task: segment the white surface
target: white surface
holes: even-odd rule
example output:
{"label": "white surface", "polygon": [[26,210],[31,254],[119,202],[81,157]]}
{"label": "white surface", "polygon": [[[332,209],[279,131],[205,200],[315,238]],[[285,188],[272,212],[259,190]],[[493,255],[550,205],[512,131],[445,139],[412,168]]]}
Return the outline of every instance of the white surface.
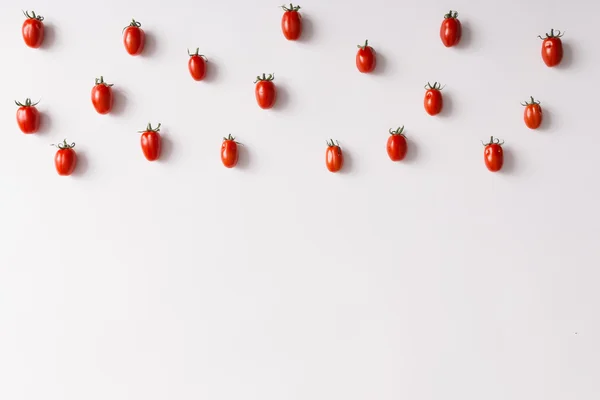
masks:
{"label": "white surface", "polygon": [[[0,160],[0,398],[5,400],[320,399],[592,400],[600,398],[599,242],[598,135],[596,124],[599,54],[597,35],[598,4],[587,1],[469,1],[302,1],[306,41],[287,42],[281,34],[278,1],[207,1],[110,0],[94,6],[72,1],[39,1],[25,4],[1,3],[0,41],[3,51],[0,116],[4,146]],[[43,14],[50,31],[47,49],[28,49],[20,38],[21,6]],[[45,117],[43,133],[26,137],[17,130],[13,99],[36,98]],[[552,28],[566,30],[564,65],[551,70],[542,63],[538,36]],[[162,162],[148,163],[142,155],[137,132],[149,122],[163,124],[166,149]],[[119,91],[116,115],[96,115],[88,97],[95,78],[102,74]],[[81,161],[76,177],[59,177],[54,170],[52,144],[65,138],[75,142]],[[262,111],[254,101],[254,77],[274,71],[281,96],[276,110]],[[133,16],[150,36],[146,55],[135,59],[125,53],[120,32]],[[439,25],[448,8],[457,9],[465,30],[462,47],[446,50],[439,38]],[[506,140],[507,163],[503,173],[492,174],[484,167],[482,141],[493,135]],[[391,163],[384,150],[389,128],[404,124],[411,145],[407,162]],[[445,84],[446,113],[430,118],[423,109],[423,84],[437,80]],[[218,160],[221,138],[231,132],[245,145],[240,168],[227,170]],[[541,100],[548,126],[534,133],[524,126],[520,102],[532,95]],[[354,65],[355,47],[366,39],[378,50],[378,72],[371,76],[358,73]],[[210,79],[196,84],[187,73],[187,48],[198,48],[210,59]],[[346,173],[333,175],[324,168],[325,140],[339,139],[347,158]]]}

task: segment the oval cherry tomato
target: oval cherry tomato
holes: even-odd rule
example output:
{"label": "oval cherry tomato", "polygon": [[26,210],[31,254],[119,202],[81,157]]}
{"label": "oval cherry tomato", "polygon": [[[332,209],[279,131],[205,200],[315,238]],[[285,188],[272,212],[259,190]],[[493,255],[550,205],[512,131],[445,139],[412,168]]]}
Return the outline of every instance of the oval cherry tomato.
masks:
{"label": "oval cherry tomato", "polygon": [[541,125],[543,116],[539,101],[535,101],[531,95],[530,102],[520,103],[525,106],[524,117],[525,124],[531,129],[537,129]]}
{"label": "oval cherry tomato", "polygon": [[199,54],[199,48],[197,48],[195,53],[190,53],[188,49],[188,54],[190,57],[188,63],[188,68],[191,75],[193,79],[197,81],[201,81],[205,77],[206,71],[206,64],[208,61],[204,55]]}
{"label": "oval cherry tomato", "polygon": [[552,67],[557,65],[561,62],[563,55],[563,48],[561,38],[564,33],[561,33],[561,31],[557,30],[557,35],[552,28],[550,34],[546,33],[546,38],[538,37],[543,40],[541,52],[543,60],[548,67]]}
{"label": "oval cherry tomato", "polygon": [[238,142],[236,142],[234,137],[230,133],[227,138],[223,137],[223,142],[221,148],[221,159],[224,166],[228,168],[231,168],[235,167],[238,161]]}
{"label": "oval cherry tomato", "polygon": [[502,168],[503,164],[503,151],[502,147],[503,141],[501,143],[499,139],[494,139],[492,135],[489,143],[485,144],[484,154],[484,158],[485,164],[489,171],[496,172]]}
{"label": "oval cherry tomato", "polygon": [[22,26],[22,35],[26,45],[32,48],[39,48],[43,42],[44,34],[44,25],[43,23],[44,17],[40,15],[36,15],[33,10],[30,15],[28,11],[25,11],[24,14],[27,18],[24,22]]}
{"label": "oval cherry tomato", "polygon": [[125,47],[127,52],[131,55],[135,56],[141,54],[144,48],[145,40],[145,34],[141,27],[141,23],[132,18],[132,22],[128,26],[124,28],[123,41]]}
{"label": "oval cherry tomato", "polygon": [[284,11],[282,18],[281,25],[283,33],[287,40],[295,41],[300,37],[302,30],[302,19],[300,13],[297,11],[302,7],[298,6],[294,6],[291,2],[288,9],[284,4],[282,7]]}
{"label": "oval cherry tomato", "polygon": [[336,172],[340,171],[343,166],[343,162],[344,160],[342,151],[337,141],[334,143],[333,139],[329,139],[331,140],[327,142],[326,159],[326,163],[327,169],[331,172]]}
{"label": "oval cherry tomato", "polygon": [[401,161],[405,156],[407,152],[407,141],[405,136],[403,132],[405,127],[403,126],[395,130],[390,129],[389,132],[391,136],[388,139],[386,148],[388,155],[392,161]]}
{"label": "oval cherry tomato", "polygon": [[429,115],[433,116],[441,112],[443,105],[443,100],[441,92],[443,88],[440,83],[434,82],[433,86],[428,82],[425,88],[427,90],[425,95],[424,102],[424,106],[426,111]]}
{"label": "oval cherry tomato", "polygon": [[273,82],[274,74],[270,74],[267,76],[263,73],[262,77],[258,76],[255,82],[255,94],[258,105],[263,109],[270,109],[274,105],[276,98],[276,90],[275,86]]}
{"label": "oval cherry tomato", "polygon": [[56,153],[54,158],[56,171],[62,176],[67,176],[71,174],[74,170],[77,162],[77,156],[73,148],[75,145],[75,143],[68,144],[65,138],[63,142],[56,145],[52,145],[59,148]]}
{"label": "oval cherry tomato", "polygon": [[145,131],[139,131],[139,133],[142,133],[141,138],[141,144],[142,150],[144,155],[148,161],[154,161],[158,159],[160,155],[161,149],[161,137],[159,133],[161,124],[159,123],[157,127],[153,129],[149,122]]}
{"label": "oval cherry tomato", "polygon": [[462,31],[461,24],[457,17],[458,16],[458,12],[450,10],[445,16],[440,28],[440,36],[443,43],[446,47],[451,47],[459,43],[461,36]]}
{"label": "oval cherry tomato", "polygon": [[23,133],[28,134],[34,133],[38,131],[40,123],[40,116],[39,112],[35,106],[40,102],[32,104],[31,99],[27,98],[24,104],[17,101],[14,102],[19,107],[17,111],[16,116],[17,122],[20,129]]}
{"label": "oval cherry tomato", "polygon": [[95,84],[91,92],[91,100],[94,107],[96,111],[100,114],[106,114],[110,112],[112,108],[113,102],[112,84],[105,83],[102,75],[100,79],[96,78],[95,80]]}
{"label": "oval cherry tomato", "polygon": [[356,65],[358,69],[361,73],[370,73],[375,69],[376,65],[376,52],[372,47],[368,45],[368,39],[363,46],[359,45],[357,46],[359,49],[356,55]]}

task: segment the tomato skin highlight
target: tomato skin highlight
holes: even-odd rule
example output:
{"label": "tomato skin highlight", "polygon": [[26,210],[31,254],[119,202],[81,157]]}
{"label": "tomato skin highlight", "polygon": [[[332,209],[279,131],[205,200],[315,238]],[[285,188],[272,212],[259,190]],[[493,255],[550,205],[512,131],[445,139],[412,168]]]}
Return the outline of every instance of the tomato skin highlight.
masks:
{"label": "tomato skin highlight", "polygon": [[390,135],[388,138],[386,146],[387,153],[389,157],[392,161],[400,161],[404,159],[406,155],[408,146],[406,138],[403,132],[404,126],[394,131],[390,130]]}
{"label": "tomato skin highlight", "polygon": [[281,24],[282,31],[284,35],[287,40],[293,41],[297,40],[301,36],[302,30],[302,19],[301,14],[297,11],[301,8],[298,6],[294,7],[291,3],[289,9],[284,5],[282,7],[285,11],[282,17]]}
{"label": "tomato skin highlight", "polygon": [[260,108],[264,109],[268,109],[272,108],[275,103],[276,99],[276,88],[273,82],[274,74],[270,74],[268,77],[263,73],[262,77],[258,76],[255,82],[255,94],[256,100]]}
{"label": "tomato skin highlight", "polygon": [[113,102],[112,84],[107,84],[103,81],[103,77],[99,78],[101,79],[96,79],[96,83],[92,89],[91,94],[91,100],[93,105],[95,109],[98,113],[103,115],[107,114],[112,110]]}
{"label": "tomato skin highlight", "polygon": [[537,129],[541,125],[543,118],[543,113],[539,101],[535,101],[531,95],[530,102],[520,103],[525,106],[524,115],[524,121],[527,127],[531,129]]}
{"label": "tomato skin highlight", "polygon": [[356,55],[356,65],[359,72],[364,73],[370,73],[375,69],[376,65],[376,52],[372,47],[368,45],[368,39],[363,46],[359,45],[357,46],[359,49]]}
{"label": "tomato skin highlight", "polygon": [[28,98],[24,104],[18,102],[14,102],[19,106],[16,113],[16,117],[17,123],[21,131],[26,134],[30,134],[35,133],[38,131],[40,123],[40,114],[35,105],[38,103],[32,104],[30,99]]}
{"label": "tomato skin highlight", "polygon": [[502,144],[497,138],[494,142],[494,138],[492,137],[489,143],[484,145],[484,161],[486,166],[489,171],[493,172],[497,172],[502,168],[504,159],[503,158],[503,153]]}
{"label": "tomato skin highlight", "polygon": [[130,55],[135,56],[140,55],[143,51],[145,43],[145,32],[141,29],[141,25],[138,21],[132,20],[129,26],[124,29],[123,38],[123,42],[126,50]]}
{"label": "tomato skin highlight", "polygon": [[434,116],[440,113],[443,107],[443,98],[441,92],[441,85],[436,82],[432,87],[429,83],[424,87],[427,89],[425,94],[424,101],[424,107],[426,111],[429,115]]}
{"label": "tomato skin highlight", "polygon": [[450,47],[454,46],[458,44],[461,38],[462,31],[462,27],[460,22],[457,17],[458,13],[452,10],[447,14],[446,14],[440,28],[440,37],[443,43],[446,47]]}
{"label": "tomato skin highlight", "polygon": [[56,153],[54,158],[55,168],[57,172],[60,176],[66,176],[71,175],[75,168],[77,163],[77,157],[76,153],[73,149],[75,143],[68,144],[65,138],[64,142],[57,145],[53,145],[59,148]]}
{"label": "tomato skin highlight", "polygon": [[24,41],[28,47],[33,48],[38,48],[42,45],[44,37],[44,30],[43,17],[32,12],[32,15],[29,15],[29,12],[23,12],[27,18],[24,22],[22,26],[22,34]]}
{"label": "tomato skin highlight", "polygon": [[326,152],[326,165],[328,170],[333,173],[337,172],[341,170],[343,166],[344,159],[342,150],[339,145],[332,140],[327,143],[328,146]]}
{"label": "tomato skin highlight", "polygon": [[228,168],[234,168],[237,164],[239,155],[238,150],[238,143],[234,140],[236,139],[230,135],[226,138],[223,138],[223,142],[221,148],[221,159],[224,166]]}

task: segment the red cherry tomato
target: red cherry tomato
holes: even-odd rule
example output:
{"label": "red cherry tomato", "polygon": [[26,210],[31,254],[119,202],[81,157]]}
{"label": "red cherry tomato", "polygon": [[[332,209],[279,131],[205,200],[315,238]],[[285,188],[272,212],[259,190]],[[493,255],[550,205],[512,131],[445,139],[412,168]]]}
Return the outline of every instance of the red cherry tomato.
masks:
{"label": "red cherry tomato", "polygon": [[124,28],[123,32],[123,42],[127,52],[131,55],[135,56],[141,54],[144,48],[145,40],[145,34],[141,27],[141,23],[132,18],[132,22],[128,26]]}
{"label": "red cherry tomato", "polygon": [[376,52],[372,47],[368,45],[368,39],[363,46],[359,45],[357,46],[359,49],[356,55],[356,65],[358,69],[361,73],[370,73],[375,69],[376,65]]}
{"label": "red cherry tomato", "polygon": [[40,123],[40,116],[39,112],[35,106],[40,102],[32,104],[31,99],[27,98],[24,104],[17,101],[14,102],[19,107],[16,114],[17,123],[21,131],[26,134],[36,133],[38,131]]}
{"label": "red cherry tomato", "polygon": [[100,114],[106,114],[110,112],[112,108],[113,102],[112,84],[105,83],[102,75],[100,79],[96,78],[94,87],[92,88],[91,95],[91,100],[94,107],[96,111]]}
{"label": "red cherry tomato", "polygon": [[548,67],[552,67],[557,65],[561,62],[563,55],[563,49],[562,42],[560,38],[565,34],[558,30],[556,35],[552,28],[550,34],[546,33],[546,38],[538,37],[543,40],[541,52],[543,60]]}
{"label": "red cherry tomato", "polygon": [[56,171],[62,176],[66,176],[70,175],[74,170],[76,166],[77,161],[77,157],[76,153],[73,149],[75,143],[68,144],[65,138],[63,142],[56,145],[52,145],[59,148],[56,153],[54,158]]}
{"label": "red cherry tomato", "polygon": [[22,26],[22,35],[26,45],[32,48],[39,48],[43,42],[44,34],[44,25],[43,23],[44,17],[40,15],[36,15],[33,10],[30,15],[28,11],[25,11],[24,14],[27,18],[24,22]]}
{"label": "red cherry tomato", "polygon": [[451,47],[458,44],[461,38],[462,29],[461,24],[457,17],[458,16],[458,12],[450,10],[445,16],[440,28],[440,36],[443,43],[446,47]]}
{"label": "red cherry tomato", "polygon": [[159,123],[157,127],[153,129],[149,122],[145,131],[139,131],[139,133],[142,133],[141,138],[141,144],[142,150],[144,155],[148,161],[154,161],[158,159],[160,155],[161,149],[161,137],[159,133],[161,124]]}
{"label": "red cherry tomato", "polygon": [[188,68],[191,75],[194,80],[199,81],[203,80],[205,76],[206,72],[206,63],[208,62],[207,58],[203,55],[199,54],[199,48],[197,48],[195,53],[190,53],[188,49],[188,54],[190,57],[188,63]]}
{"label": "red cherry tomato", "polygon": [[502,142],[498,139],[491,137],[490,142],[486,144],[484,143],[485,148],[484,151],[484,159],[486,166],[489,171],[496,172],[502,168],[503,164],[503,151],[502,147],[503,141]]}
{"label": "red cherry tomato", "polygon": [[340,171],[343,166],[343,162],[344,160],[342,151],[337,141],[334,143],[333,139],[329,139],[331,140],[327,142],[326,159],[326,163],[327,169],[331,172],[336,172]]}
{"label": "red cherry tomato", "polygon": [[282,18],[281,25],[283,33],[287,40],[293,41],[297,40],[300,36],[302,31],[302,19],[300,13],[297,11],[302,7],[298,6],[294,6],[291,2],[288,9],[284,4],[282,7],[284,11]]}
{"label": "red cherry tomato", "polygon": [[405,156],[407,152],[407,141],[405,136],[403,132],[405,127],[403,126],[395,130],[390,129],[389,132],[391,136],[388,137],[387,145],[386,147],[389,158],[393,161],[401,161]]}
{"label": "red cherry tomato", "polygon": [[524,121],[528,128],[533,129],[537,129],[541,125],[543,116],[539,101],[535,101],[531,95],[530,102],[520,103],[525,106],[524,117]]}
{"label": "red cherry tomato", "polygon": [[270,74],[267,76],[263,73],[262,77],[258,76],[255,82],[255,94],[258,105],[263,109],[270,109],[274,105],[276,98],[276,90],[275,86],[273,82],[274,74]]}
{"label": "red cherry tomato", "polygon": [[443,88],[440,83],[434,82],[433,86],[428,82],[425,88],[427,90],[425,95],[424,102],[424,107],[427,113],[432,116],[436,115],[442,111],[443,105],[443,100],[441,92]]}
{"label": "red cherry tomato", "polygon": [[228,168],[231,168],[235,167],[238,161],[238,142],[236,142],[234,137],[230,133],[227,138],[223,137],[223,142],[221,148],[221,159],[224,166]]}

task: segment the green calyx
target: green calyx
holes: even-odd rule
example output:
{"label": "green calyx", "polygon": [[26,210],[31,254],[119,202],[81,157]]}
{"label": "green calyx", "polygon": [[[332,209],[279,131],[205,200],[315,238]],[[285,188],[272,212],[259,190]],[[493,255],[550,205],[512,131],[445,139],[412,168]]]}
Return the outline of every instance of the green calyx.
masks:
{"label": "green calyx", "polygon": [[551,29],[550,34],[546,33],[545,36],[545,38],[539,35],[538,34],[538,38],[542,39],[542,40],[550,38],[561,38],[564,34],[564,30],[562,33],[560,30],[556,30],[557,33],[554,32],[554,29]]}
{"label": "green calyx", "polygon": [[404,130],[404,126],[400,127],[395,130],[392,130],[390,127],[389,133],[392,135],[396,135],[405,136],[403,132]]}
{"label": "green calyx", "polygon": [[530,98],[530,102],[525,101],[520,104],[524,106],[533,105],[538,105],[541,103],[538,101],[534,100],[534,99],[531,95]]}
{"label": "green calyx", "polygon": [[274,79],[274,73],[267,76],[264,72],[262,75],[263,76],[257,76],[255,81],[253,82],[256,83],[260,81],[273,81]]}
{"label": "green calyx", "polygon": [[233,137],[230,133],[227,137],[223,137],[223,141],[225,142],[228,141],[234,142],[239,145],[241,145],[241,143],[240,143],[236,141],[235,142],[235,137]]}
{"label": "green calyx", "polygon": [[15,101],[15,104],[20,107],[33,107],[40,103],[39,102],[33,103],[32,102],[30,98],[27,98],[24,103],[18,102],[20,101]]}
{"label": "green calyx", "polygon": [[151,123],[149,122],[145,130],[141,131],[138,131],[138,133],[151,132],[158,132],[160,131],[161,123],[160,123],[155,127],[157,128],[152,128]]}
{"label": "green calyx", "polygon": [[448,13],[444,15],[444,19],[448,19],[451,18],[456,19],[458,16],[458,12],[456,11],[450,10],[449,13]]}
{"label": "green calyx", "polygon": [[70,149],[76,146],[74,142],[70,144],[64,139],[62,143],[56,144],[52,144],[50,145],[59,148],[60,150],[69,149]]}
{"label": "green calyx", "polygon": [[132,27],[139,28],[141,27],[141,23],[133,18],[129,25],[124,28],[123,29],[123,33],[127,28]]}
{"label": "green calyx", "polygon": [[194,57],[197,56],[202,58],[207,62],[208,62],[207,58],[204,55],[200,54],[199,53],[199,48],[196,48],[196,49],[195,53],[190,53],[189,49],[187,50],[188,54],[190,57]]}
{"label": "green calyx", "polygon": [[482,140],[482,144],[485,146],[494,145],[498,145],[502,146],[504,144],[504,140],[500,141],[500,139],[496,138],[495,139],[492,135],[490,138],[490,140],[488,143],[484,143]]}
{"label": "green calyx", "polygon": [[427,90],[440,90],[440,91],[446,86],[442,86],[441,83],[435,82],[432,86],[428,81],[424,88]]}
{"label": "green calyx", "polygon": [[368,45],[368,40],[365,40],[365,41],[364,45],[358,45],[356,46],[360,49],[365,49],[371,46]]}
{"label": "green calyx", "polygon": [[25,16],[29,19],[35,19],[41,22],[42,21],[44,20],[44,17],[40,15],[35,15],[37,14],[33,11],[32,10],[30,15],[29,11],[22,11]]}
{"label": "green calyx", "polygon": [[336,147],[340,148],[339,143],[337,140],[335,142],[333,139],[329,139],[326,143],[328,147]]}
{"label": "green calyx", "polygon": [[99,77],[101,78],[95,78],[95,85],[104,85],[108,87],[114,86],[112,85],[114,84],[109,84],[105,82],[104,83],[103,76]]}
{"label": "green calyx", "polygon": [[288,8],[286,5],[282,5],[283,10],[287,12],[296,12],[302,8],[299,5],[295,6],[294,7],[292,3],[291,2]]}

